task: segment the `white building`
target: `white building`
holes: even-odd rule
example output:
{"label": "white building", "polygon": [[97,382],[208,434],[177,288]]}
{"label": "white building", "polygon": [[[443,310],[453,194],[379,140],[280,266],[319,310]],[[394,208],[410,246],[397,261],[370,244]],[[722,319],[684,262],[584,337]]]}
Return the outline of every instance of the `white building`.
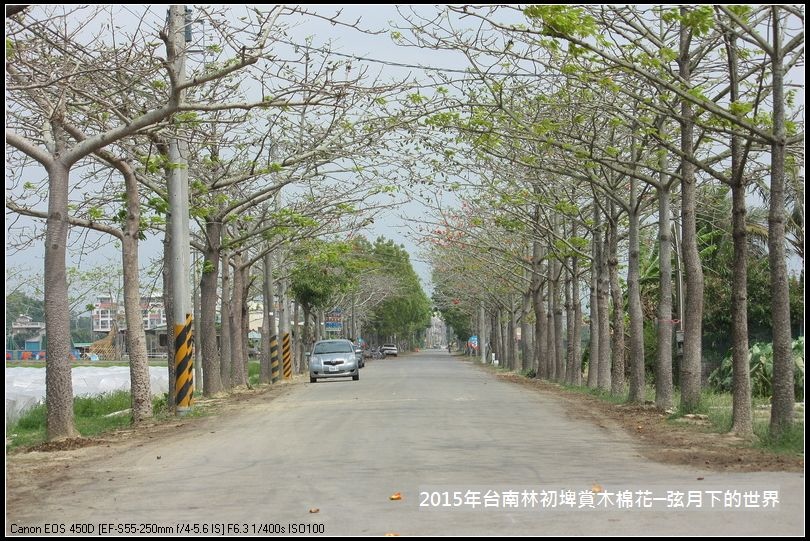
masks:
{"label": "white building", "polygon": [[[97,296],[94,310],[92,314],[92,328],[94,332],[107,332],[111,330],[113,321],[117,321],[119,329],[126,329],[124,305],[112,296]],[[153,295],[151,296],[142,296],[140,300],[140,306],[145,330],[152,330],[167,324],[162,295]]]}

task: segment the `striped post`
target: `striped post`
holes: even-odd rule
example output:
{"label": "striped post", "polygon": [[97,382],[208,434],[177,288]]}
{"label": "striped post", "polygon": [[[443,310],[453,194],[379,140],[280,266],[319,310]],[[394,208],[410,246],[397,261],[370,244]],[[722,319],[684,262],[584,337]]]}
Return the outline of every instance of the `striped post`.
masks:
{"label": "striped post", "polygon": [[273,335],[270,340],[271,369],[271,382],[273,383],[277,382],[280,378],[279,362],[278,347],[278,342],[277,335]]}
{"label": "striped post", "polygon": [[193,338],[192,327],[193,319],[191,314],[187,314],[184,325],[174,325],[175,345],[175,365],[176,369],[175,398],[176,409],[178,415],[183,415],[188,412],[191,406],[194,388],[193,373]]}
{"label": "striped post", "polygon": [[292,367],[291,350],[290,333],[285,333],[283,336],[282,345],[283,367],[283,375],[284,379],[291,379],[292,375]]}

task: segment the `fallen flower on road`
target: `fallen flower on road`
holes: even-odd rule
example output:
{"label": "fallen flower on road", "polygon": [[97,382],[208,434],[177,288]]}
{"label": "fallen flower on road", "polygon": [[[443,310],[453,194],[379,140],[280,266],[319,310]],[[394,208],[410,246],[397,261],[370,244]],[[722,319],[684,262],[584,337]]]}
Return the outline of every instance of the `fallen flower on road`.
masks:
{"label": "fallen flower on road", "polygon": [[309,513],[314,514],[319,512],[319,508],[310,508],[309,511]]}
{"label": "fallen flower on road", "polygon": [[401,500],[402,498],[401,493],[399,492],[397,492],[395,493],[388,498],[391,500]]}

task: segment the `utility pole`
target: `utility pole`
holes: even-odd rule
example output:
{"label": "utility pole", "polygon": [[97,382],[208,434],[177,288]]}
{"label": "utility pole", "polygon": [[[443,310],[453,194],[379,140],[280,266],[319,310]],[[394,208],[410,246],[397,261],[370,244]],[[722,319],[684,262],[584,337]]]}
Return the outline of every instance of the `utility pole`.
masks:
{"label": "utility pole", "polygon": [[[172,216],[171,226],[172,290],[173,302],[172,321],[174,330],[176,379],[174,393],[177,415],[185,415],[190,410],[194,388],[193,367],[193,318],[190,312],[189,299],[190,246],[189,237],[189,217],[187,143],[175,132],[169,144],[169,164],[170,172],[168,189],[170,212]],[[185,5],[170,5],[168,27],[169,38],[173,44],[174,54],[168,59],[176,76],[178,85],[185,85],[185,59],[187,43],[190,39],[190,29]],[[185,98],[185,90],[181,90],[179,100],[182,105]]]}
{"label": "utility pole", "polygon": [[678,321],[675,326],[676,360],[675,366],[673,366],[673,375],[675,379],[675,383],[679,384],[681,365],[683,358],[684,334],[685,304],[683,280],[683,261],[682,257],[680,233],[679,229],[673,222],[672,231],[675,255],[676,275],[675,290],[678,309]]}
{"label": "utility pole", "polygon": [[355,313],[355,293],[356,292],[352,291],[351,298],[351,338],[354,342],[359,344],[358,342]]}

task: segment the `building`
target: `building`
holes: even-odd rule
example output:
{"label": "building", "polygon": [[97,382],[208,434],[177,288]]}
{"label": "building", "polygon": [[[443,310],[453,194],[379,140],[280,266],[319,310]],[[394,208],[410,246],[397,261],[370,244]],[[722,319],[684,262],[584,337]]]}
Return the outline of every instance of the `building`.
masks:
{"label": "building", "polygon": [[118,319],[119,312],[123,314],[123,304],[119,308],[119,303],[111,296],[97,296],[94,309],[92,312],[92,328],[93,332],[107,332],[111,330],[113,321]]}
{"label": "building", "polygon": [[[119,329],[126,329],[124,305],[110,295],[96,297],[95,308],[92,313],[92,328],[93,332],[105,333],[111,330],[113,321],[117,321]],[[152,295],[140,297],[140,306],[145,330],[153,330],[167,324],[162,295]]]}
{"label": "building", "polygon": [[152,296],[142,296],[140,304],[142,313],[144,328],[146,330],[154,330],[161,326],[165,328],[167,322],[162,295],[154,295]]}
{"label": "building", "polygon": [[42,341],[45,335],[45,323],[33,321],[31,317],[27,315],[21,315],[12,323],[11,330],[11,336],[16,338],[18,334],[23,338],[22,343],[16,345],[27,351],[36,351],[41,349]]}

